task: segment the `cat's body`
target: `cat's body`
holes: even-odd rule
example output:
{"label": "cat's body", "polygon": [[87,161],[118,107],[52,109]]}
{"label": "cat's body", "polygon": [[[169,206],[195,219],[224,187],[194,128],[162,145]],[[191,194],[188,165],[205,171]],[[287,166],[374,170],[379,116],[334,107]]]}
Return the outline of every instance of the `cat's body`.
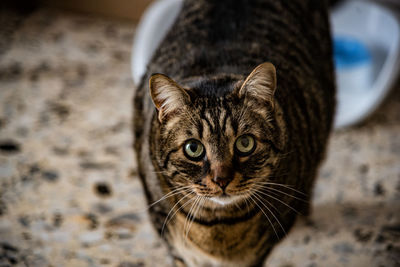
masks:
{"label": "cat's body", "polygon": [[[249,266],[260,265],[268,253],[293,225],[297,211],[306,214],[309,204],[301,200],[309,200],[318,165],[323,157],[332,122],[334,107],[334,88],[327,6],[323,1],[229,0],[186,0],[176,22],[151,61],[146,74],[136,92],[134,102],[134,130],[139,172],[149,205],[172,191],[176,191],[150,208],[150,217],[157,230],[167,242],[173,256],[191,266]],[[188,155],[193,147],[203,153],[199,159]],[[272,62],[277,74],[271,64],[262,64],[253,72],[254,67],[266,61]],[[243,144],[248,147],[253,146],[253,150],[242,152]],[[175,81],[161,75],[150,76],[154,73],[164,73]]]}

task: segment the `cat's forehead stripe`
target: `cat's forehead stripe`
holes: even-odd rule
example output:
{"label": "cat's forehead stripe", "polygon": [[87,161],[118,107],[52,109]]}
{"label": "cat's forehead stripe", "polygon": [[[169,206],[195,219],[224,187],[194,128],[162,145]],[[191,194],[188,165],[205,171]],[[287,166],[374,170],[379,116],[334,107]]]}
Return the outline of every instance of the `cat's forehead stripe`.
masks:
{"label": "cat's forehead stripe", "polygon": [[200,139],[200,141],[203,137],[203,124],[199,121],[195,124],[197,132]]}
{"label": "cat's forehead stripe", "polygon": [[211,120],[206,116],[208,115],[205,110],[200,114],[201,119],[206,123],[206,127],[207,126],[210,133],[211,134],[213,134],[215,130],[214,131],[214,127],[211,122]]}

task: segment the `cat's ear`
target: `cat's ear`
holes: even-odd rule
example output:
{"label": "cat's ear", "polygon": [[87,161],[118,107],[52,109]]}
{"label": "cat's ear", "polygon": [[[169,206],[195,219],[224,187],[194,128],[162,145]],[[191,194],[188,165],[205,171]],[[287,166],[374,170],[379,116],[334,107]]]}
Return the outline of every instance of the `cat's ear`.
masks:
{"label": "cat's ear", "polygon": [[177,111],[190,101],[190,97],[188,93],[180,86],[177,83],[167,76],[162,74],[154,74],[150,77],[149,82],[150,93],[154,104],[158,111],[158,118],[160,122],[169,115]]}
{"label": "cat's ear", "polygon": [[269,102],[273,105],[273,99],[276,88],[276,70],[273,64],[268,62],[266,62],[257,66],[248,76],[240,88],[238,93],[239,97],[252,97],[258,99],[262,101]]}

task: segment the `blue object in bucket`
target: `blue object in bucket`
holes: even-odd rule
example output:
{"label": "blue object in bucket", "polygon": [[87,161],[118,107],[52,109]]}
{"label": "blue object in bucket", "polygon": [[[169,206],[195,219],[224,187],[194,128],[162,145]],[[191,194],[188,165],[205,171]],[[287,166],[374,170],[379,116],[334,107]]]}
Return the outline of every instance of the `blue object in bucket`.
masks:
{"label": "blue object in bucket", "polygon": [[336,69],[341,69],[355,67],[364,64],[371,62],[371,56],[367,48],[364,44],[359,41],[355,39],[350,37],[336,36],[334,39],[334,60]]}

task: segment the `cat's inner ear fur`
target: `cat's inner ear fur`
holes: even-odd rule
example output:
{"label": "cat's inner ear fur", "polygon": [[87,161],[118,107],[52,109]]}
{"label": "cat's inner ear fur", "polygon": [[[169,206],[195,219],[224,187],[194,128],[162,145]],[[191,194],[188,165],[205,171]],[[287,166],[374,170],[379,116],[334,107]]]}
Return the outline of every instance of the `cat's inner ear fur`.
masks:
{"label": "cat's inner ear fur", "polygon": [[168,116],[184,107],[190,100],[190,97],[186,90],[181,87],[177,83],[167,76],[162,74],[153,74],[149,80],[150,93],[154,104],[158,111],[158,118],[160,122]]}
{"label": "cat's inner ear fur", "polygon": [[273,64],[268,62],[266,62],[259,65],[251,72],[243,83],[238,92],[239,97],[251,97],[260,100],[264,102],[269,102],[272,106],[274,102],[274,95],[276,88],[276,70]]}

